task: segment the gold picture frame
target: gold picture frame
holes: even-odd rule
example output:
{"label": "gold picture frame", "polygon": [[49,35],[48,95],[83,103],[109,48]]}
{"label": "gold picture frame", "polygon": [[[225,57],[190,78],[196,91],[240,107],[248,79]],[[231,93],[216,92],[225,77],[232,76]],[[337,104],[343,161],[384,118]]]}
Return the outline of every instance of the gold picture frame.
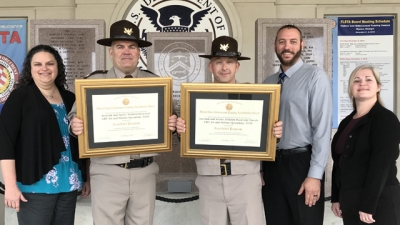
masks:
{"label": "gold picture frame", "polygon": [[276,146],[276,139],[272,132],[274,123],[278,121],[280,97],[280,84],[227,84],[205,83],[181,83],[181,118],[185,120],[186,128],[186,132],[181,134],[181,157],[198,158],[211,158],[256,160],[271,161],[275,160]]}
{"label": "gold picture frame", "polygon": [[79,146],[79,154],[81,158],[104,156],[111,156],[133,154],[137,154],[172,151],[172,135],[168,127],[168,119],[172,112],[172,78],[144,78],[122,79],[79,79],[75,80],[77,117],[83,120],[84,124],[84,129],[82,134],[78,136]]}

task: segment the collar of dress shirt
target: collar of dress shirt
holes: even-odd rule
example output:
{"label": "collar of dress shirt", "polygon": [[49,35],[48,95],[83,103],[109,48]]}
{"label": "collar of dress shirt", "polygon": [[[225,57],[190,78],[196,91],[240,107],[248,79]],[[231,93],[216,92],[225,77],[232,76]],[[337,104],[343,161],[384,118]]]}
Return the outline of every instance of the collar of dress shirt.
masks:
{"label": "collar of dress shirt", "polygon": [[[292,78],[290,77],[297,72],[304,63],[302,60],[303,59],[299,59],[296,63],[285,72],[285,74],[288,78]],[[283,73],[282,72],[281,67],[279,70],[279,74]]]}

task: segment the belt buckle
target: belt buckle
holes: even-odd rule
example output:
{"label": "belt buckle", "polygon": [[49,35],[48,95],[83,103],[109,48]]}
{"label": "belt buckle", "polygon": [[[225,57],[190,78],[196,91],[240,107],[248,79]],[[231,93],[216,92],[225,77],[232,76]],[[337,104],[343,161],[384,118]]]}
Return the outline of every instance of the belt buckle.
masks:
{"label": "belt buckle", "polygon": [[151,161],[151,157],[147,158],[146,159],[146,163],[143,164],[146,166],[150,165]]}
{"label": "belt buckle", "polygon": [[127,169],[128,165],[129,162],[123,164],[122,163],[121,168],[123,168]]}
{"label": "belt buckle", "polygon": [[277,149],[276,152],[276,156],[277,158],[281,158],[284,157],[283,151],[285,150],[282,149]]}
{"label": "belt buckle", "polygon": [[220,174],[223,176],[227,176],[228,175],[227,172],[227,167],[225,163],[221,164],[219,164],[223,167],[224,171],[224,174]]}

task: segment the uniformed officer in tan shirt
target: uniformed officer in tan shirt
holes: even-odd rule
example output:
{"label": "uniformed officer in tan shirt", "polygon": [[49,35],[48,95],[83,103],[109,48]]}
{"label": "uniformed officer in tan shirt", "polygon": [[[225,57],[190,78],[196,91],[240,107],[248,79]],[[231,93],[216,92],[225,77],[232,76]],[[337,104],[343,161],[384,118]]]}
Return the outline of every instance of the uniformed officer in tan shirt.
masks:
{"label": "uniformed officer in tan shirt", "polygon": [[[262,199],[261,194],[262,180],[260,176],[260,161],[254,160],[234,160],[212,159],[196,159],[198,177],[196,179],[196,185],[199,189],[200,209],[201,217],[203,225],[225,225],[229,222],[233,225],[259,225],[264,224]],[[236,79],[235,75],[240,66],[239,60],[249,60],[250,58],[241,56],[241,54],[238,50],[238,44],[236,40],[227,36],[222,36],[215,39],[212,43],[212,55],[202,55],[199,57],[210,58],[209,69],[213,74],[214,78],[214,83],[225,83],[232,84],[236,83]],[[277,138],[280,138],[282,131],[282,122],[277,122],[274,126],[273,132]],[[185,122],[182,118],[178,118],[177,123],[177,129],[178,133],[186,132]]]}
{"label": "uniformed officer in tan shirt", "polygon": [[[128,155],[91,158],[90,173],[91,188],[92,212],[94,224],[99,225],[152,225],[155,206],[156,176],[160,170],[154,159],[155,154],[138,154],[136,155]],[[89,75],[88,79],[105,78],[123,78],[128,77],[136,78],[159,77],[147,71],[142,71],[137,68],[141,47],[147,47],[152,45],[152,43],[140,39],[138,27],[125,19],[112,24],[110,28],[110,38],[101,39],[96,42],[101,45],[109,46],[109,53],[114,65],[108,72],[97,71]],[[76,108],[74,107],[69,114],[71,130],[73,134],[78,135],[82,133],[84,125],[84,121],[76,117]],[[176,121],[176,114],[169,117],[168,123],[170,131],[175,131]]]}

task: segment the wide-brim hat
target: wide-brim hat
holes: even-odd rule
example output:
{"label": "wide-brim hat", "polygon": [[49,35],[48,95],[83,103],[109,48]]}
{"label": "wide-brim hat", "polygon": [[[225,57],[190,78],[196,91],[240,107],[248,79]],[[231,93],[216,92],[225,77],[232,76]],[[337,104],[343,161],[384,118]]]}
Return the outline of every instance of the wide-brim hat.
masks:
{"label": "wide-brim hat", "polygon": [[152,45],[152,43],[144,40],[140,39],[140,35],[139,29],[136,25],[131,22],[127,20],[121,20],[114,23],[110,26],[110,38],[101,39],[97,41],[98,44],[106,46],[111,46],[112,41],[121,40],[133,41],[137,43],[139,47],[148,47]]}
{"label": "wide-brim hat", "polygon": [[235,39],[228,36],[221,36],[213,40],[212,45],[211,51],[211,55],[199,55],[199,57],[207,58],[218,57],[236,57],[238,61],[239,60],[250,60],[250,58],[248,57],[241,56],[241,54],[238,50],[238,43]]}

